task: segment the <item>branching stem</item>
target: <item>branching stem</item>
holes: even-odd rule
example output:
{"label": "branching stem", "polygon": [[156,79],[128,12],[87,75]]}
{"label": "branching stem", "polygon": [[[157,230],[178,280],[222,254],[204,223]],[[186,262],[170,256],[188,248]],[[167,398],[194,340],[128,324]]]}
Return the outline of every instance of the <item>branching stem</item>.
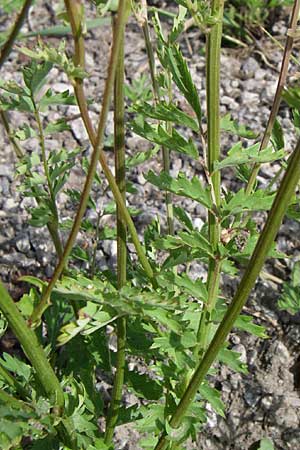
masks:
{"label": "branching stem", "polygon": [[[290,33],[287,34],[286,41],[282,63],[276,91],[266,128],[265,129],[263,137],[261,141],[259,151],[264,150],[268,146],[278,111],[280,106],[282,93],[285,85],[288,72],[289,61],[291,57],[294,40],[294,33],[296,32],[300,9],[300,0],[294,0],[293,8],[290,21],[289,28]],[[253,167],[246,189],[247,194],[251,193],[256,183],[258,173],[261,165],[257,162]]]}
{"label": "branching stem", "polygon": [[[290,200],[294,193],[300,178],[300,139],[289,161],[287,169],[279,188],[266,222],[244,274],[233,299],[211,342],[196,369],[193,376],[170,421],[171,428],[177,428],[180,424],[187,410],[193,401],[197,392],[209,369],[215,360],[219,352],[246,302],[271,248],[281,224]],[[154,450],[165,450],[169,443],[166,433],[164,432]]]}

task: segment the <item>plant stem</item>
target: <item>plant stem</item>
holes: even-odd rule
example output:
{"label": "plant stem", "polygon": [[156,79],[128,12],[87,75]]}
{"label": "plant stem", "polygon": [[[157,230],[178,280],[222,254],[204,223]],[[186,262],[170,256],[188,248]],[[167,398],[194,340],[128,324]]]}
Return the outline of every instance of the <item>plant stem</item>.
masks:
{"label": "plant stem", "polygon": [[[22,159],[24,156],[22,149],[15,138],[13,137],[6,112],[0,110],[0,117],[2,121],[5,130],[8,138],[15,151],[15,153],[18,159]],[[54,223],[48,223],[47,226],[50,235],[54,244],[56,252],[59,258],[61,257],[62,253],[62,246],[58,230]],[[34,196],[38,205],[40,203],[37,193]],[[28,175],[31,176],[31,172],[32,171],[28,170]],[[36,191],[33,187],[33,192],[36,192]]]}
{"label": "plant stem", "polygon": [[[125,27],[123,27],[123,33],[119,55],[118,67],[116,73],[114,92],[114,129],[115,167],[116,181],[124,202],[126,201],[126,179],[125,156],[125,141],[124,102],[124,43]],[[110,405],[107,417],[106,429],[104,441],[106,445],[111,444],[120,409],[124,379],[125,362],[126,354],[126,318],[119,318],[117,321],[117,341],[116,370]],[[126,229],[126,224],[123,219],[117,206],[117,267],[118,289],[121,289],[126,283],[127,268]],[[116,22],[114,19],[114,33],[116,33]]]}
{"label": "plant stem", "polygon": [[[217,22],[212,26],[207,38],[206,56],[207,78],[207,163],[213,196],[216,208],[220,206],[221,199],[220,190],[220,171],[214,171],[214,163],[220,159],[220,113],[219,109],[220,97],[220,65],[221,47],[224,0],[213,0],[211,7],[211,14],[217,17]],[[208,298],[207,302],[203,307],[197,335],[198,344],[195,349],[195,354],[203,354],[206,349],[211,325],[211,315],[214,308],[219,289],[221,263],[217,257],[217,247],[220,241],[220,224],[217,218],[214,214],[210,213],[208,215],[209,239],[216,256],[209,259],[207,284]]]}
{"label": "plant stem", "polygon": [[12,49],[12,47],[23,24],[25,19],[27,16],[29,9],[33,2],[33,0],[25,0],[25,1],[21,10],[14,24],[11,32],[8,38],[0,50],[0,69],[4,63],[9,55]]}
{"label": "plant stem", "polygon": [[[34,311],[30,320],[33,326],[38,324],[43,313],[50,304],[50,296],[53,289],[63,270],[75,242],[87,206],[98,161],[102,153],[101,151],[107,117],[111,100],[112,91],[118,59],[118,55],[121,41],[122,29],[127,17],[126,10],[126,0],[122,0],[119,5],[117,20],[117,32],[114,38],[112,47],[107,79],[106,81],[97,135],[95,136],[87,110],[87,108],[81,108],[85,125],[87,129],[94,148],[92,154],[88,172],[85,182],[76,216],[61,259],[55,270],[52,278],[45,291],[39,304]],[[85,98],[77,97],[78,103],[82,103],[86,104]],[[70,14],[76,13],[72,8],[66,11]],[[66,0],[66,8],[68,3]]]}
{"label": "plant stem", "polygon": [[[261,141],[259,151],[264,150],[268,145],[276,118],[280,106],[282,93],[285,85],[288,71],[289,61],[291,56],[294,40],[294,33],[296,32],[300,9],[300,0],[294,0],[289,27],[289,33],[286,38],[286,42],[284,52],[281,68],[275,95],[265,131]],[[255,186],[258,173],[261,165],[257,162],[253,167],[246,189],[246,193],[250,194]]]}
{"label": "plant stem", "polygon": [[[176,428],[179,426],[188,408],[193,401],[198,389],[200,385],[217,356],[241,311],[251,291],[267,257],[282,222],[283,218],[300,178],[300,139],[289,161],[287,169],[279,188],[266,222],[244,274],[233,299],[207,350],[196,369],[192,378],[170,421],[170,426]],[[165,450],[168,444],[167,436],[164,432],[154,450]]]}
{"label": "plant stem", "polygon": [[[142,25],[142,29],[144,37],[148,59],[149,67],[151,78],[153,91],[154,101],[155,104],[158,104],[160,100],[159,85],[157,81],[155,59],[150,34],[147,13],[147,3],[146,1],[143,10]],[[165,198],[167,217],[168,230],[168,234],[173,235],[174,233],[174,219],[172,199],[172,195],[166,191],[165,194]],[[165,172],[169,174],[170,170],[170,153],[169,149],[162,145],[163,164],[163,168]],[[170,125],[166,122],[167,130],[170,133]],[[169,88],[169,102],[171,99],[171,91]]]}
{"label": "plant stem", "polygon": [[58,379],[57,378],[40,345],[34,331],[29,328],[19,310],[6,290],[3,284],[0,281],[0,308],[5,316],[10,327],[20,343],[36,372],[37,377],[50,401],[57,405],[61,413],[64,407],[64,395]]}
{"label": "plant stem", "polygon": [[49,192],[52,213],[53,215],[53,220],[49,224],[48,229],[51,230],[51,234],[56,251],[59,259],[61,259],[63,252],[63,248],[59,233],[59,219],[55,195],[53,190],[52,185],[48,164],[46,153],[45,138],[41,119],[40,114],[34,99],[32,95],[31,99],[34,107],[34,113],[35,117],[38,127],[39,136],[42,158],[43,166]]}

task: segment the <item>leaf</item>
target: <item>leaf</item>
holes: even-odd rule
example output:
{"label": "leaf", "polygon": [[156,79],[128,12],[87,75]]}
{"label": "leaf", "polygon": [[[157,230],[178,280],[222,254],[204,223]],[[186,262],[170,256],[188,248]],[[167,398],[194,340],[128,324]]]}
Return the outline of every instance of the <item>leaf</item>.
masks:
{"label": "leaf", "polygon": [[218,360],[225,364],[235,371],[238,372],[246,374],[248,373],[247,365],[241,362],[240,359],[240,354],[237,352],[228,349],[224,347],[219,351],[218,356]]}
{"label": "leaf", "polygon": [[133,389],[134,392],[138,394],[138,396],[143,398],[147,400],[158,400],[162,397],[163,393],[163,389],[161,385],[158,381],[151,378],[145,374],[141,374],[134,371],[126,370],[126,380],[129,385],[129,389]]}
{"label": "leaf", "polygon": [[189,215],[185,210],[185,209],[176,205],[174,205],[173,208],[174,214],[177,219],[189,230],[193,230],[193,224],[191,219]]}
{"label": "leaf", "polygon": [[232,119],[230,114],[228,114],[221,118],[220,125],[221,130],[226,131],[238,136],[243,137],[250,139],[254,139],[258,137],[258,134],[247,128],[243,125],[239,125],[236,121]]}
{"label": "leaf", "polygon": [[129,168],[135,167],[147,161],[157,154],[160,149],[160,145],[155,145],[152,149],[145,151],[136,152],[133,156],[127,156],[126,161],[126,167]]}
{"label": "leaf", "polygon": [[223,218],[224,218],[231,214],[237,214],[241,212],[248,211],[260,211],[258,210],[266,211],[270,209],[273,203],[276,194],[269,194],[262,190],[258,190],[251,194],[246,194],[245,190],[241,189],[231,197],[229,201],[222,202],[222,211],[224,215]]}
{"label": "leaf", "polygon": [[31,61],[30,65],[23,68],[22,73],[23,71],[23,76],[24,82],[26,86],[30,91],[32,96],[37,95],[45,84],[47,80],[47,76],[51,69],[52,69],[53,65],[50,61],[43,61],[40,65],[35,61]]}
{"label": "leaf", "polygon": [[195,84],[194,84],[187,64],[180,50],[178,45],[174,44],[170,44],[169,46],[165,46],[164,55],[159,55],[162,64],[164,68],[171,72],[174,81],[180,91],[184,96],[187,101],[193,109],[197,117],[199,123],[201,122],[202,114],[200,102],[197,90]]}
{"label": "leaf", "polygon": [[265,327],[255,324],[252,317],[244,315],[240,315],[233,326],[237,328],[264,339],[269,337],[265,332]]}
{"label": "leaf", "polygon": [[300,109],[300,90],[297,86],[296,88],[285,88],[282,93],[282,97],[289,106],[298,110]]}
{"label": "leaf", "polygon": [[186,273],[182,273],[181,275],[177,275],[172,272],[163,272],[160,279],[159,277],[159,282],[161,282],[161,279],[166,280],[169,286],[169,288],[173,285],[178,287],[189,294],[198,299],[205,301],[207,301],[207,291],[205,283],[199,278],[193,281]]}
{"label": "leaf", "polygon": [[77,105],[76,100],[73,94],[70,94],[68,90],[65,91],[60,93],[55,93],[50,89],[48,89],[44,96],[39,100],[39,107],[43,110],[49,106],[56,105]]}
{"label": "leaf", "polygon": [[0,364],[9,371],[13,372],[15,375],[21,378],[25,381],[28,382],[31,376],[32,370],[31,366],[28,365],[19,359],[15,357],[13,357],[7,353],[3,353],[2,357],[0,360]]}
{"label": "leaf", "polygon": [[225,408],[225,406],[220,397],[220,392],[216,389],[210,386],[209,385],[209,384],[205,382],[206,383],[202,383],[199,389],[200,395],[207,401],[208,401],[217,414],[224,418],[225,416],[224,412]]}
{"label": "leaf", "polygon": [[25,123],[23,126],[18,129],[15,133],[15,137],[20,140],[23,141],[30,138],[35,137],[36,137],[37,134],[36,131],[27,124]]}
{"label": "leaf", "polygon": [[198,159],[199,155],[198,151],[192,139],[187,140],[178,133],[173,127],[170,135],[161,125],[150,125],[149,123],[139,120],[138,122],[137,120],[131,123],[131,128],[133,132],[142,137],[150,141],[155,143],[169,148],[180,153],[186,154],[194,159]]}
{"label": "leaf", "polygon": [[272,442],[269,438],[264,438],[260,441],[260,445],[258,449],[259,450],[275,450],[274,446]]}
{"label": "leaf", "polygon": [[[69,35],[67,34],[72,34],[71,25],[53,25],[53,26],[40,29],[36,31],[32,31],[20,34],[21,39],[32,37],[42,36],[46,36],[63,37]],[[86,19],[86,27],[87,31],[100,27],[102,25],[109,23],[109,18],[97,18],[93,19]]]}
{"label": "leaf", "polygon": [[271,142],[273,146],[275,151],[278,151],[285,148],[284,135],[282,128],[277,118],[274,123],[272,131]]}
{"label": "leaf", "polygon": [[259,151],[260,144],[258,143],[251,146],[247,148],[243,148],[241,143],[239,142],[232,147],[228,152],[228,156],[221,161],[214,163],[214,170],[219,170],[225,167],[236,166],[243,164],[252,164],[257,162],[262,163],[270,162],[276,160],[280,159],[284,157],[284,152],[285,151],[281,150],[274,152],[271,147],[269,147],[263,150]]}
{"label": "leaf", "polygon": [[160,238],[155,241],[155,247],[159,249],[169,250],[176,249],[186,246],[199,251],[203,252],[207,256],[213,256],[213,250],[211,245],[207,239],[198,230],[194,230],[191,232],[179,232],[176,236],[170,235],[163,238]]}
{"label": "leaf", "polygon": [[200,203],[210,209],[212,209],[212,202],[209,188],[204,188],[201,183],[198,177],[194,176],[190,181],[183,172],[179,172],[177,179],[173,178],[165,172],[161,172],[159,175],[155,175],[153,171],[149,171],[145,176],[148,181],[158,187],[159,189],[174,193],[174,194],[190,198]]}
{"label": "leaf", "polygon": [[191,129],[196,132],[199,132],[199,126],[197,122],[189,115],[185,113],[173,104],[169,104],[165,102],[161,101],[161,102],[153,106],[146,102],[140,105],[135,106],[134,110],[144,116],[163,121],[169,121],[177,124]]}
{"label": "leaf", "polygon": [[68,58],[65,50],[66,42],[62,40],[59,45],[57,49],[51,46],[48,46],[41,41],[39,41],[39,45],[36,49],[32,50],[25,47],[22,47],[18,49],[20,52],[34,60],[51,63],[58,66],[67,74],[70,79],[76,78],[83,79],[88,75],[83,69],[78,66],[76,66],[72,60]]}
{"label": "leaf", "polygon": [[283,290],[283,291],[278,301],[278,307],[280,310],[284,310],[288,312],[293,315],[298,314],[300,311],[300,285],[296,286],[293,286],[292,283],[284,283]]}
{"label": "leaf", "polygon": [[47,124],[47,125],[44,130],[44,134],[46,135],[53,134],[60,132],[66,131],[70,131],[71,129],[70,125],[63,119],[58,120],[58,121]]}

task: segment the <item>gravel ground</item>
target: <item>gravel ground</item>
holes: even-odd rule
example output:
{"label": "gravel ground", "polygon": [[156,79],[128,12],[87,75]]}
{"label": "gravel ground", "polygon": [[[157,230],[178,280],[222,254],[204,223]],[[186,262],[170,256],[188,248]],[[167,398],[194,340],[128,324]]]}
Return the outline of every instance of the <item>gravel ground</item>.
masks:
{"label": "gravel ground", "polygon": [[[300,449],[299,405],[300,369],[299,355],[300,341],[300,315],[292,317],[277,310],[276,301],[280,292],[280,285],[260,280],[247,305],[247,312],[253,314],[257,322],[266,326],[270,338],[264,341],[242,333],[231,335],[230,341],[234,349],[242,354],[249,367],[249,375],[235,374],[225,367],[220,369],[216,382],[227,408],[225,420],[212,413],[207,427],[199,437],[197,442],[188,447],[209,450],[255,450],[255,443],[266,436],[274,440],[276,450]],[[23,198],[18,189],[19,181],[15,176],[15,157],[3,132],[0,133],[0,266],[1,276],[17,300],[27,287],[17,280],[22,274],[33,274],[48,278],[52,275],[55,262],[54,249],[45,230],[33,228],[27,224],[28,210],[32,205],[31,199]],[[267,119],[275,89],[282,53],[267,42],[260,41],[257,45],[244,49],[224,49],[222,54],[221,93],[221,114],[229,113],[241,123],[258,132],[262,131]],[[106,56],[112,38],[108,25],[89,33],[87,41],[87,69],[91,74],[87,86],[88,96],[96,98],[99,105],[106,75]],[[142,211],[135,220],[140,233],[156,214],[161,216],[164,227],[164,212],[161,205],[162,194],[147,183],[142,172],[151,168],[159,168],[160,162],[156,160],[130,172],[129,179],[137,185],[137,194],[130,197],[130,203]],[[299,258],[299,224],[286,219],[278,238],[278,248],[291,257],[278,263],[271,261],[266,266],[265,270],[282,279],[287,279],[293,261]],[[204,59],[200,54],[204,44],[197,31],[190,29],[180,41],[204,106],[205,92]],[[140,74],[147,72],[147,61],[140,30],[132,20],[128,27],[126,50],[126,77],[128,82]],[[80,144],[89,152],[87,137],[81,122],[78,118],[71,121],[72,133],[63,133],[56,139],[47,139],[47,148],[56,148],[63,145],[71,149]],[[39,1],[37,6],[31,10],[26,28],[32,29],[48,25],[51,21],[51,7],[42,8]],[[102,267],[115,264],[116,247],[113,241],[105,241],[99,244],[97,251],[97,264]],[[138,434],[131,428],[120,427],[117,434],[117,448],[135,450],[137,446]],[[181,169],[189,176],[202,174],[199,164],[184,157],[180,158],[176,156],[171,166],[173,176]],[[1,78],[20,80],[21,74],[15,71],[23,57],[13,52],[1,72]],[[291,149],[295,142],[289,110],[283,105],[280,109],[280,120],[286,135],[287,148]],[[179,204],[188,210],[197,225],[205,218],[205,210],[190,201],[178,199]],[[62,91],[68,88],[66,77],[54,69],[48,82],[55,91]],[[148,144],[128,131],[126,145],[129,153],[146,148]],[[264,166],[259,175],[259,180],[263,186],[278,167],[274,164]],[[60,206],[64,216],[74,215],[74,209],[64,194],[60,198]],[[83,180],[81,169],[74,168],[69,184],[80,189]],[[273,27],[273,34],[283,35],[286,31],[287,22],[284,16]],[[229,171],[224,176],[224,186],[228,189],[238,189]],[[222,138],[222,148],[225,153],[236,139],[224,134]],[[15,342],[8,334],[1,342],[2,350],[8,350]],[[235,287],[230,280],[224,279],[225,294],[231,297]],[[24,116],[13,112],[11,118],[16,127],[23,122]],[[69,107],[63,111],[68,117],[78,113],[77,107]],[[196,263],[192,269],[195,274],[205,274],[203,267]],[[27,145],[28,152],[36,148],[37,144],[33,138]],[[112,133],[112,113],[110,113],[106,134]],[[91,106],[92,120],[97,120],[97,107]],[[47,119],[51,121],[57,118],[57,111],[51,111]],[[112,199],[108,191],[103,201],[103,194],[98,196],[104,203]],[[81,233],[78,242],[83,242],[87,237]],[[108,150],[107,155],[112,166],[112,155]],[[88,211],[89,218],[95,219],[92,211]],[[59,40],[51,38],[52,44],[57,44]]]}

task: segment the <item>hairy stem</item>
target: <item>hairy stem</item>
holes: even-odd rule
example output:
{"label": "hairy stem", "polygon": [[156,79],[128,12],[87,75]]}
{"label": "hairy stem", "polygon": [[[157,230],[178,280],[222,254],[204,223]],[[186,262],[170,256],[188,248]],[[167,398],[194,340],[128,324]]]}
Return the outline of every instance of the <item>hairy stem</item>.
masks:
{"label": "hairy stem", "polygon": [[[179,426],[187,410],[193,401],[198,390],[207,373],[217,356],[241,311],[250,293],[261,270],[277,234],[290,201],[294,193],[300,178],[300,139],[288,164],[287,170],[281,183],[266,222],[244,274],[233,299],[209,346],[195,371],[193,376],[170,421],[170,426],[176,428]],[[154,450],[165,450],[168,445],[167,434],[164,432]]]}
{"label": "hairy stem", "polygon": [[[122,0],[119,4],[117,20],[117,31],[114,37],[108,72],[108,76],[106,81],[101,112],[100,115],[98,130],[95,138],[92,126],[87,125],[91,136],[94,149],[92,154],[88,172],[85,182],[76,216],[61,259],[58,264],[51,280],[47,287],[43,296],[39,304],[34,311],[31,318],[31,323],[35,325],[40,322],[41,316],[50,303],[50,296],[53,289],[63,270],[75,242],[87,205],[93,182],[98,160],[100,159],[102,145],[107,117],[111,100],[112,91],[118,59],[118,55],[121,41],[123,24],[125,23],[127,15],[126,12],[126,0]],[[84,120],[85,124],[90,122],[88,112]],[[67,11],[72,14],[73,10]],[[79,102],[83,99],[77,98]],[[84,103],[86,103],[84,98]]]}
{"label": "hairy stem", "polygon": [[[114,136],[115,158],[115,172],[116,182],[125,204],[126,188],[125,149],[125,134],[124,111],[124,41],[125,27],[123,27],[123,34],[119,57],[118,67],[116,73],[114,92]],[[126,318],[119,318],[117,321],[117,343],[116,370],[110,405],[107,418],[105,437],[105,444],[111,444],[120,409],[122,397],[122,392],[124,380],[125,360],[126,354],[125,350],[126,346]],[[126,231],[126,224],[117,206],[117,267],[118,289],[121,289],[126,283],[127,266]],[[116,21],[114,21],[114,33],[116,33]]]}
{"label": "hairy stem", "polygon": [[[214,163],[220,159],[220,113],[219,109],[220,97],[220,64],[221,46],[224,0],[212,0],[212,14],[217,18],[217,22],[212,26],[207,38],[206,56],[207,78],[207,165],[216,209],[220,206],[221,197],[220,192],[220,171],[214,171]],[[216,256],[209,259],[207,286],[208,296],[207,303],[204,305],[200,320],[197,338],[198,338],[198,345],[196,346],[195,353],[203,354],[206,349],[211,325],[211,315],[214,308],[219,289],[221,263]],[[209,234],[209,239],[216,255],[217,247],[220,240],[220,225],[215,215],[210,212],[208,216]]]}
{"label": "hairy stem", "polygon": [[[288,71],[289,61],[291,56],[294,40],[295,31],[296,33],[300,9],[300,0],[295,0],[293,5],[287,38],[286,41],[282,63],[276,91],[266,128],[265,129],[263,137],[261,141],[259,151],[263,150],[268,146],[278,111],[280,106],[282,93],[285,85]],[[258,173],[261,165],[257,162],[253,167],[246,189],[246,193],[250,194],[255,186]]]}
{"label": "hairy stem", "polygon": [[0,308],[5,316],[10,327],[20,343],[36,372],[37,377],[49,399],[62,411],[64,407],[64,395],[59,382],[50,364],[47,359],[45,354],[39,343],[34,331],[29,328],[19,310],[6,290],[3,284],[0,281]]}
{"label": "hairy stem", "polygon": [[26,18],[31,5],[32,5],[33,1],[34,0],[25,0],[25,1],[21,10],[12,28],[12,30],[8,38],[0,50],[0,69],[8,57],[12,49],[13,45],[22,26]]}

